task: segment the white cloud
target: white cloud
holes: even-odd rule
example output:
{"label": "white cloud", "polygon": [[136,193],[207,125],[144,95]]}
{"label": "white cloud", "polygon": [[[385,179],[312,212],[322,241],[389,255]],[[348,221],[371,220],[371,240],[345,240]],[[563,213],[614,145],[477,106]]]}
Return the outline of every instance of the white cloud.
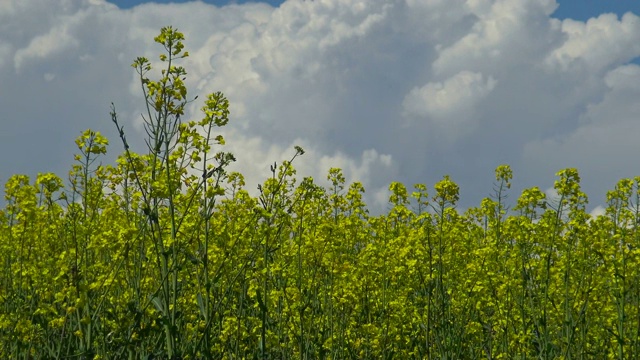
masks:
{"label": "white cloud", "polygon": [[532,61],[549,50],[559,39],[558,31],[559,27],[558,21],[548,17],[557,6],[554,0],[533,0],[517,1],[509,0],[481,1],[469,1],[465,4],[470,15],[477,19],[468,32],[458,40],[451,44],[439,44],[439,57],[433,62],[433,68],[438,74],[450,75],[464,69],[496,73],[503,73],[513,67]]}
{"label": "white cloud", "polygon": [[[640,55],[638,17],[630,13],[619,19],[606,14],[585,23],[551,18],[557,3],[553,0],[349,0],[287,1],[278,8],[258,3],[217,7],[200,2],[161,5],[150,3],[125,10],[100,0],[7,0],[0,2],[0,124],[0,162],[5,164],[0,181],[5,181],[12,172],[54,171],[62,175],[68,170],[74,149],[73,138],[89,126],[110,136],[114,155],[121,149],[108,115],[110,101],[114,101],[133,147],[143,149],[143,133],[139,127],[142,100],[135,74],[129,65],[137,55],[156,60],[161,47],[151,41],[162,26],[172,25],[185,33],[190,57],[182,63],[189,72],[187,83],[192,96],[223,90],[231,102],[231,120],[224,133],[251,185],[263,181],[270,164],[290,158],[293,145],[302,145],[308,152],[296,165],[300,174],[324,178],[329,167],[342,167],[349,180],[365,182],[370,202],[385,206],[389,181],[433,184],[449,173],[461,186],[463,207],[472,206],[491,191],[494,167],[505,162],[513,165],[515,176],[513,193],[526,186],[550,186],[559,167],[578,167],[590,196],[598,202],[621,175],[632,176],[638,144],[638,67],[624,65]],[[191,104],[187,117],[199,117],[200,100]]]}
{"label": "white cloud", "polygon": [[596,218],[598,217],[606,214],[606,208],[600,205],[597,205],[590,213],[590,214],[592,218]]}
{"label": "white cloud", "polygon": [[567,40],[559,47],[550,53],[545,61],[547,66],[560,68],[566,70],[571,66],[586,66],[589,71],[596,74],[612,65],[621,65],[640,55],[640,17],[627,12],[619,21],[615,14],[604,14],[584,22],[567,19],[562,22],[562,32],[567,36]]}
{"label": "white cloud", "polygon": [[34,59],[44,59],[63,52],[73,50],[73,48],[78,46],[78,42],[69,32],[69,25],[65,25],[59,27],[53,28],[49,33],[35,37],[26,48],[20,49],[15,53],[14,60],[15,68],[19,73],[25,62]]}
{"label": "white cloud", "polygon": [[640,113],[640,105],[637,100],[640,96],[640,66],[628,65],[613,69],[604,76],[605,88],[603,98],[596,102],[585,104],[585,111],[581,114],[579,123],[567,133],[563,135],[528,142],[524,147],[524,161],[532,165],[534,169],[553,167],[557,168],[576,167],[581,171],[581,175],[588,194],[593,194],[592,199],[597,203],[604,203],[606,191],[613,188],[620,178],[638,176],[635,165],[639,145],[637,135],[640,131],[640,123],[637,118]]}
{"label": "white cloud", "polygon": [[250,191],[256,194],[255,185],[260,184],[271,175],[270,166],[275,162],[279,165],[285,160],[289,160],[295,152],[293,146],[301,146],[305,151],[304,155],[295,160],[293,167],[298,171],[298,177],[311,176],[315,182],[324,186],[330,186],[327,176],[331,168],[340,168],[348,184],[359,180],[368,190],[364,199],[369,202],[372,208],[379,211],[383,210],[387,199],[381,203],[379,197],[367,195],[370,191],[373,195],[381,190],[385,190],[389,182],[398,177],[397,169],[389,154],[380,154],[374,149],[366,149],[357,157],[351,157],[339,151],[323,153],[307,139],[296,139],[289,144],[284,145],[269,143],[260,137],[248,137],[235,130],[222,131],[228,143],[224,151],[230,151],[236,155],[238,161],[231,166],[231,171],[239,171],[244,175]]}
{"label": "white cloud", "polygon": [[481,74],[467,71],[463,71],[442,82],[430,82],[419,88],[414,88],[408,93],[403,102],[403,116],[408,117],[428,118],[435,125],[445,128],[455,135],[464,131],[468,133],[473,130],[475,120],[473,111],[476,105],[486,97],[494,88],[497,81],[491,77],[486,77]]}

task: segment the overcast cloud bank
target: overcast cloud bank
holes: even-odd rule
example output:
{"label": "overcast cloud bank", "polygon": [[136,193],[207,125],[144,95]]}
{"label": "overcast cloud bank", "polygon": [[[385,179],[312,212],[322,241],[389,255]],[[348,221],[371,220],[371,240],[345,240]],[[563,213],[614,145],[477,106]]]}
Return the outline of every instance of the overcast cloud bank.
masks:
{"label": "overcast cloud bank", "polygon": [[[187,84],[193,96],[222,90],[231,101],[231,122],[223,132],[238,161],[234,168],[243,172],[251,189],[269,175],[269,164],[292,157],[294,144],[308,151],[295,165],[300,174],[322,180],[330,167],[342,167],[349,181],[363,181],[372,207],[384,208],[385,190],[391,180],[432,185],[448,173],[462,187],[462,207],[477,205],[481,198],[491,194],[494,167],[507,162],[514,168],[513,200],[525,186],[551,187],[555,172],[566,167],[578,167],[593,207],[603,202],[606,189],[612,189],[619,178],[640,175],[636,159],[639,152],[640,67],[629,63],[640,55],[640,17],[627,12],[622,18],[607,13],[586,22],[554,19],[555,0],[343,0],[287,1],[277,9],[265,4],[232,5],[219,8],[199,2],[168,5],[147,4],[124,11],[102,0],[8,0],[0,3],[0,98],[2,131],[0,135],[0,181],[4,183],[11,174],[51,171],[64,175],[71,165],[75,137],[89,127],[109,135],[112,156],[122,151],[108,114],[110,102],[114,101],[135,148],[144,149],[140,129],[142,97],[130,62],[141,54],[154,60],[161,49],[152,40],[162,26],[172,25],[185,33],[190,56],[183,64],[189,72]],[[189,110],[189,117],[198,118],[201,104],[196,100]]]}

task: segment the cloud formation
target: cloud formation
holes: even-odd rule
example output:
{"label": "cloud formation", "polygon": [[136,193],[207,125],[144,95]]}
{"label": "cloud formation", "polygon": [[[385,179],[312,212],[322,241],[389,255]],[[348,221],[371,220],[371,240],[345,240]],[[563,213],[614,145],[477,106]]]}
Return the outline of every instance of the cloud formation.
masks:
{"label": "cloud formation", "polygon": [[403,116],[430,119],[433,126],[443,129],[451,137],[466,135],[472,133],[476,125],[474,113],[475,105],[479,103],[494,89],[496,82],[492,77],[486,78],[482,74],[468,71],[463,71],[442,82],[430,82],[420,88],[414,88],[408,93],[403,101]]}
{"label": "cloud formation", "polygon": [[[380,200],[390,180],[432,185],[447,173],[462,186],[462,207],[472,206],[491,193],[494,167],[505,162],[512,165],[515,174],[513,199],[522,187],[535,185],[546,188],[553,184],[553,174],[564,167],[578,167],[595,205],[603,201],[605,192],[622,176],[636,176],[634,153],[640,151],[638,109],[640,67],[629,63],[640,55],[640,17],[629,13],[620,18],[607,13],[586,22],[554,19],[555,0],[345,0],[287,1],[277,8],[258,3],[217,7],[199,2],[160,5],[151,3],[124,10],[102,0],[8,0],[0,3],[0,122],[3,128],[0,139],[1,182],[13,173],[66,172],[71,164],[74,138],[85,128],[100,130],[112,139],[112,154],[121,151],[108,116],[110,102],[114,101],[135,146],[142,150],[140,127],[141,95],[130,62],[141,55],[154,59],[160,48],[151,41],[162,26],[172,25],[185,33],[190,56],[183,64],[189,72],[187,84],[193,96],[222,90],[231,101],[231,121],[224,134],[252,188],[268,175],[268,164],[291,157],[293,145],[302,145],[308,152],[296,165],[300,174],[322,179],[330,167],[343,167],[349,181],[363,181],[371,202],[383,207]],[[188,115],[197,119],[200,102],[192,103]]]}

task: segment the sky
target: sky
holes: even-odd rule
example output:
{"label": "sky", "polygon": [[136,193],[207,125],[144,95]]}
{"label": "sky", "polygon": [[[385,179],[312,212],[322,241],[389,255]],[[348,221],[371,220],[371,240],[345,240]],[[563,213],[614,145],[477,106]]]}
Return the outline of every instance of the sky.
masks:
{"label": "sky", "polygon": [[[103,163],[110,163],[122,150],[108,112],[113,101],[133,149],[144,150],[144,132],[141,127],[142,95],[130,64],[138,55],[156,59],[161,49],[152,40],[162,26],[172,25],[184,33],[190,57],[184,60],[190,97],[221,91],[231,100],[231,122],[221,132],[238,161],[232,168],[245,174],[249,190],[269,176],[269,165],[290,158],[297,144],[307,151],[294,165],[301,176],[312,176],[322,183],[330,167],[342,167],[348,182],[361,181],[366,189],[366,200],[372,209],[385,210],[389,182],[424,183],[431,189],[446,173],[461,186],[460,209],[477,205],[493,192],[495,167],[509,163],[515,173],[509,199],[514,202],[523,188],[535,186],[550,192],[558,170],[574,166],[581,172],[583,190],[590,196],[589,211],[601,211],[607,193],[620,178],[639,176],[640,92],[640,2],[629,0],[290,0],[270,3],[221,1],[166,3],[119,0],[1,0],[0,7],[0,183],[4,184],[12,174],[56,173],[64,179],[73,164],[74,139],[89,127],[104,134],[112,141]],[[200,101],[190,105],[186,118],[199,119]]]}
{"label": "sky", "polygon": [[[640,2],[633,0],[557,0],[558,7],[552,16],[561,19],[572,18],[570,19],[585,21],[592,17],[596,17],[604,13],[614,13],[620,16],[627,12],[640,13]],[[141,0],[111,0],[110,2],[123,9],[128,9],[144,3],[148,3],[152,1]],[[241,4],[251,2],[259,2],[255,0],[237,0],[233,1],[225,0],[202,0],[202,2],[218,6],[222,6],[230,4]],[[175,3],[185,3],[195,0],[156,0],[152,2],[160,4]],[[283,0],[269,0],[267,1],[259,1],[276,7],[283,3]]]}

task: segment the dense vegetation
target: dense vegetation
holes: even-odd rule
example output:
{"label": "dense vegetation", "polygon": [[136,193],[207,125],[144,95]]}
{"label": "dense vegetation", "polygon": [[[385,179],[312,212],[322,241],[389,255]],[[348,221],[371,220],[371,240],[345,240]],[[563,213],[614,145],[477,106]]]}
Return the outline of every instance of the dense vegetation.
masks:
{"label": "dense vegetation", "polygon": [[604,216],[592,217],[584,210],[587,203],[576,169],[560,170],[555,186],[559,199],[549,199],[536,187],[524,191],[511,211],[504,205],[513,175],[508,166],[497,167],[494,196],[462,214],[455,209],[459,187],[448,177],[437,183],[431,197],[423,184],[408,190],[402,183],[391,183],[388,213],[373,217],[363,201],[364,188],[357,182],[347,185],[339,168],[328,171],[329,188],[318,186],[311,177],[296,181],[293,161],[304,152],[297,146],[294,157],[275,166],[255,197],[245,190],[242,174],[226,171],[234,156],[221,150],[225,140],[215,130],[228,122],[228,100],[220,93],[210,94],[204,102],[202,120],[184,122],[180,119],[188,102],[184,79],[187,71],[175,63],[185,56],[182,33],[166,27],[155,40],[164,47],[161,78],[156,81],[149,79],[150,61],[139,57],[133,64],[139,74],[146,101],[145,114],[148,154],[131,152],[114,107],[111,116],[125,150],[113,166],[98,164],[109,142],[99,133],[87,129],[77,141],[79,152],[66,184],[55,174],[40,174],[32,184],[27,176],[14,175],[5,187],[6,208],[0,212],[0,358],[169,359],[193,358],[258,359],[479,359],[572,359],[637,358],[640,353],[639,178],[621,180],[607,195],[608,207]]}

